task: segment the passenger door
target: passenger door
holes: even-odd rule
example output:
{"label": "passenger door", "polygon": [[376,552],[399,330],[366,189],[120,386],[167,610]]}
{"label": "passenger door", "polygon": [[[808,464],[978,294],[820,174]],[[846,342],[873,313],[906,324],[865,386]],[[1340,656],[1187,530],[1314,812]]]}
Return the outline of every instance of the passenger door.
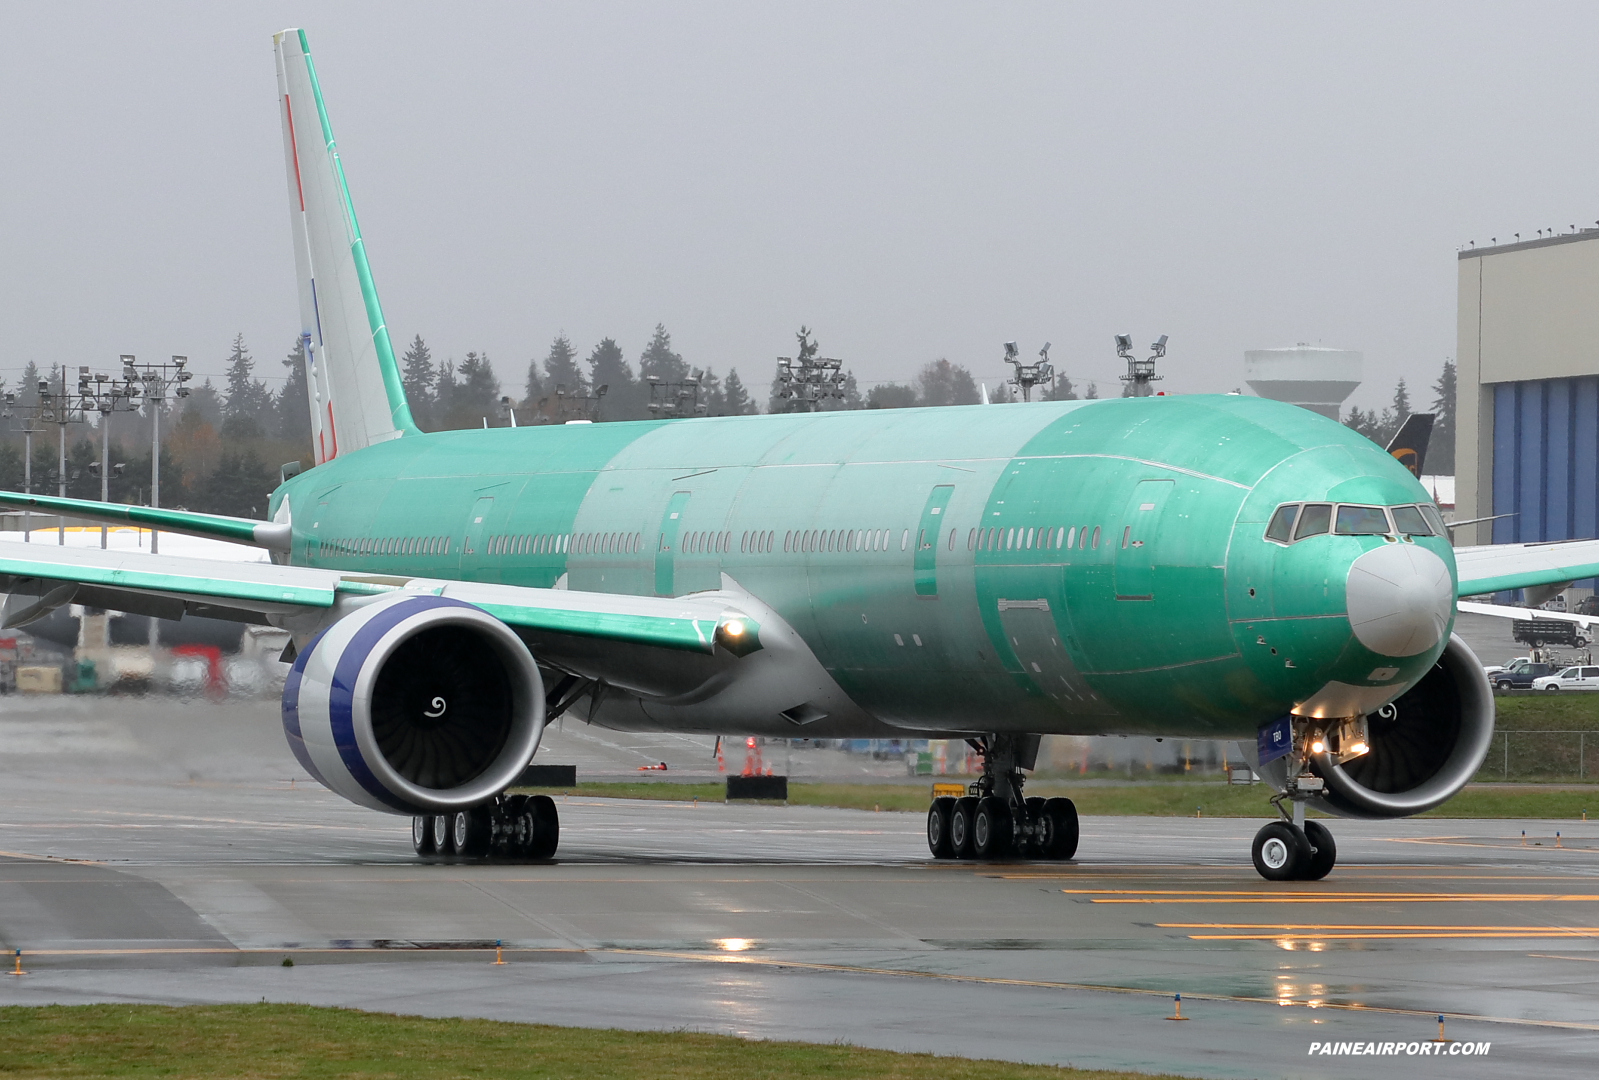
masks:
{"label": "passenger door", "polygon": [[913,557],[914,589],[918,596],[937,596],[936,562],[940,538],[946,526],[942,518],[954,491],[954,485],[940,485],[933,488],[924,507],[916,536]]}
{"label": "passenger door", "polygon": [[682,516],[692,493],[687,491],[678,491],[671,496],[662,517],[655,556],[654,577],[655,594],[659,596],[674,596],[675,556]]}
{"label": "passenger door", "polygon": [[485,550],[486,534],[495,500],[493,496],[482,496],[475,501],[467,519],[459,562],[459,570],[462,580],[482,580],[479,573],[487,562]]}
{"label": "passenger door", "polygon": [[1172,480],[1144,480],[1137,485],[1124,510],[1115,558],[1115,592],[1117,600],[1154,600],[1153,561],[1154,548],[1164,507],[1174,487]]}

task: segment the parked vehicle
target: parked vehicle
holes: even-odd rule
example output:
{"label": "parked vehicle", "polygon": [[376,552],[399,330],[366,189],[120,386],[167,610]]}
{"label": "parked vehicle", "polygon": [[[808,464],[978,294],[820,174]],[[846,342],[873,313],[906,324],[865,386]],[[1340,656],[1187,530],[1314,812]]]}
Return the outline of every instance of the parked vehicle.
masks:
{"label": "parked vehicle", "polygon": [[1530,662],[1531,658],[1527,656],[1521,656],[1509,660],[1502,664],[1495,664],[1483,665],[1484,673],[1490,677],[1490,681],[1492,681],[1492,676],[1499,672],[1515,666],[1522,663]]}
{"label": "parked vehicle", "polygon": [[1555,674],[1538,678],[1532,681],[1532,689],[1544,691],[1580,690],[1599,691],[1599,666],[1572,666]]}
{"label": "parked vehicle", "polygon": [[1501,690],[1522,689],[1531,689],[1534,680],[1556,673],[1559,669],[1552,664],[1521,661],[1489,676],[1495,689]]}

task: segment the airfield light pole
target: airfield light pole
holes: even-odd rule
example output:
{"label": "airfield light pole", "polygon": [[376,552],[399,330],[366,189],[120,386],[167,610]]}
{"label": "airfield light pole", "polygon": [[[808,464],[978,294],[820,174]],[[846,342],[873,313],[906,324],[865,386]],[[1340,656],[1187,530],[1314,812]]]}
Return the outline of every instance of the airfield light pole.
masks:
{"label": "airfield light pole", "polygon": [[[92,410],[98,413],[102,440],[101,460],[95,465],[91,465],[91,472],[99,476],[102,502],[109,502],[109,480],[114,470],[119,476],[124,468],[123,464],[111,465],[109,454],[110,417],[113,413],[131,411],[140,392],[137,374],[132,368],[134,357],[123,353],[121,359],[123,366],[123,376],[121,380],[103,373],[90,374],[86,368],[81,368],[78,391],[84,413]],[[101,548],[108,548],[108,526],[101,524]]]}
{"label": "airfield light pole", "polygon": [[[20,413],[21,424],[20,429],[24,435],[25,445],[24,472],[24,492],[31,495],[32,438],[34,434],[43,433],[43,428],[38,425],[41,409],[37,400],[32,406],[22,406]],[[9,419],[17,416],[16,408],[18,401],[16,392],[6,392],[5,397],[5,409],[2,415]],[[24,509],[24,535],[25,543],[31,543],[31,510]],[[41,386],[48,385],[41,379]]]}
{"label": "airfield light pole", "polygon": [[841,371],[842,363],[841,359],[808,356],[803,349],[799,358],[779,357],[777,377],[781,385],[780,396],[796,403],[795,411],[815,412],[820,410],[824,401],[830,398],[842,400],[845,396],[844,386],[847,378]]}
{"label": "airfield light pole", "polygon": [[[59,465],[57,473],[58,497],[65,498],[69,475],[66,464],[66,429],[69,424],[87,422],[81,402],[75,402],[67,389],[66,371],[64,365],[60,370],[60,388],[58,393],[46,378],[39,381],[39,419],[45,423],[52,423],[58,426]],[[58,544],[64,547],[64,514],[58,517]],[[80,380],[87,376],[88,368],[83,366],[80,370]]]}
{"label": "airfield light pole", "polygon": [[693,415],[703,415],[708,407],[698,400],[702,377],[697,373],[679,382],[667,382],[655,375],[646,376],[651,398],[647,406],[650,412],[659,418],[675,418]]}
{"label": "airfield light pole", "polygon": [[1015,377],[1009,381],[1020,390],[1024,402],[1030,402],[1033,386],[1053,380],[1053,368],[1047,356],[1052,343],[1046,342],[1040,350],[1039,354],[1040,360],[1033,364],[1024,364],[1020,361],[1018,347],[1015,341],[1005,343],[1005,362],[1012,364],[1015,369]]}
{"label": "airfield light pole", "polygon": [[[186,398],[190,392],[186,384],[192,379],[192,373],[186,369],[188,356],[172,354],[170,362],[138,364],[132,355],[122,355],[125,379],[131,384],[136,380],[141,386],[140,392],[152,418],[152,466],[151,507],[160,507],[160,421],[169,393],[176,399]],[[151,554],[159,553],[159,533],[152,528]]]}
{"label": "airfield light pole", "polygon": [[1156,361],[1166,354],[1167,335],[1162,334],[1151,346],[1152,355],[1145,360],[1132,356],[1132,340],[1130,335],[1116,335],[1117,356],[1127,361],[1128,373],[1119,379],[1132,385],[1131,397],[1147,397],[1153,394],[1152,382],[1162,380],[1162,376],[1155,374]]}

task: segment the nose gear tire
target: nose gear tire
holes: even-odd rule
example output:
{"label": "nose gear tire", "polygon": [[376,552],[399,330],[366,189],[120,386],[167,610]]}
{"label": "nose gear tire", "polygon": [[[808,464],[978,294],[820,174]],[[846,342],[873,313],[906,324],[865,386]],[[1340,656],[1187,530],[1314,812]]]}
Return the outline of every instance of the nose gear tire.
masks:
{"label": "nose gear tire", "polygon": [[1257,832],[1252,844],[1252,859],[1258,873],[1267,880],[1276,881],[1294,880],[1302,876],[1302,870],[1310,860],[1309,846],[1301,833],[1291,825],[1280,821],[1269,823]]}
{"label": "nose gear tire", "polygon": [[1336,846],[1330,830],[1318,821],[1308,819],[1303,827],[1307,844],[1315,850],[1309,854],[1301,874],[1302,880],[1321,880],[1331,871],[1336,861]]}

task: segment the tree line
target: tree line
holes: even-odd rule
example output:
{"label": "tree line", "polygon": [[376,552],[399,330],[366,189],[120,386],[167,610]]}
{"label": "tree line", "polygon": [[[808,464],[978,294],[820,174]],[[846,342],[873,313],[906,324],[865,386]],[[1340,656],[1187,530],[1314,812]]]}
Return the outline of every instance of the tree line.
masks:
{"label": "tree line", "polygon": [[[1446,359],[1437,381],[1432,385],[1433,397],[1430,410],[1435,414],[1434,425],[1424,464],[1425,471],[1431,475],[1453,475],[1455,471],[1456,419],[1456,364]],[[1380,446],[1387,446],[1413,411],[1406,381],[1402,377],[1398,380],[1390,405],[1382,409],[1362,410],[1352,405],[1343,421],[1345,425],[1365,435]]]}

